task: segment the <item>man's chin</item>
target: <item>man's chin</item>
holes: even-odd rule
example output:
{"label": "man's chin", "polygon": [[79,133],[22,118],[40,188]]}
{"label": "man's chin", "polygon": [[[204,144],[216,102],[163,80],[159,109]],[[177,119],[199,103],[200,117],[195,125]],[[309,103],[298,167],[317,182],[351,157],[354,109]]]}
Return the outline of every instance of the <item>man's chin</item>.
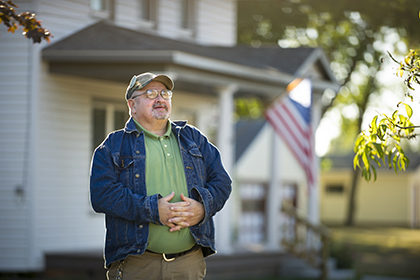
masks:
{"label": "man's chin", "polygon": [[169,119],[169,114],[155,114],[154,117],[155,119],[160,120],[165,120]]}

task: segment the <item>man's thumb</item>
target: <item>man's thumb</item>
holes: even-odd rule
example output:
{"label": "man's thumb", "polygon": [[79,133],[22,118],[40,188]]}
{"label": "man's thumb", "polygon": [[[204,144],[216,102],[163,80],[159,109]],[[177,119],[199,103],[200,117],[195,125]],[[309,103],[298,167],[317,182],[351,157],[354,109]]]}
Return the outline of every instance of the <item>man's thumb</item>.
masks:
{"label": "man's thumb", "polygon": [[167,196],[163,198],[168,202],[173,199],[173,198],[175,194],[175,192],[173,191]]}

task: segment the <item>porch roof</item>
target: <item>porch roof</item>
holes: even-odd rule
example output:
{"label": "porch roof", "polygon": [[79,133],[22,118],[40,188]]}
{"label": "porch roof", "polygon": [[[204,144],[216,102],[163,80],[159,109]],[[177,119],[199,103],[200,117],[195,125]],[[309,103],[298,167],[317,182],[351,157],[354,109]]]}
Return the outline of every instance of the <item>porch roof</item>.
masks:
{"label": "porch roof", "polygon": [[315,66],[322,78],[313,80],[314,90],[321,92],[326,88],[338,89],[338,85],[332,74],[327,61],[321,50],[314,48],[283,49],[278,46],[266,46],[259,48],[243,46],[225,47],[200,45],[193,43],[166,38],[116,26],[106,22],[98,22],[42,49],[42,56],[44,60],[49,62],[49,68],[52,73],[57,73],[120,81],[127,83],[133,75],[146,71],[165,72],[174,77],[177,88],[190,89],[204,93],[213,93],[212,88],[233,83],[238,85],[238,94],[257,95],[270,99],[282,92],[285,88],[295,77],[308,75]]}

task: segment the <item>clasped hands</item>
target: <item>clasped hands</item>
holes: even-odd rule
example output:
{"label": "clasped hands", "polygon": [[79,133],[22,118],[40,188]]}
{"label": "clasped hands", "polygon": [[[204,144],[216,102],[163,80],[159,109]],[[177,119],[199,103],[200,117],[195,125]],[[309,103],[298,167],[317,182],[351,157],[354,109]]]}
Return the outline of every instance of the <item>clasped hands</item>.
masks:
{"label": "clasped hands", "polygon": [[199,202],[191,198],[186,197],[181,193],[180,197],[182,201],[172,203],[170,202],[176,194],[173,191],[172,193],[165,197],[160,198],[158,201],[158,207],[159,211],[160,219],[162,223],[170,228],[170,232],[178,231],[184,228],[192,226],[197,224],[203,220],[205,214],[204,210],[204,206]]}

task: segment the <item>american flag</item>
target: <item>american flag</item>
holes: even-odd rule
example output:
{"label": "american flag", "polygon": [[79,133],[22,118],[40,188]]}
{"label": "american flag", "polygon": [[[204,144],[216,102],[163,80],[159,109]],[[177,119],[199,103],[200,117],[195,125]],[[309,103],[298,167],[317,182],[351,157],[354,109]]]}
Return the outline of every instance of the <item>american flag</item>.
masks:
{"label": "american flag", "polygon": [[311,88],[311,82],[307,79],[296,79],[287,86],[288,95],[276,101],[266,110],[265,115],[268,121],[284,141],[292,152],[306,173],[309,189],[315,186],[317,168],[316,163],[316,159],[314,149],[314,139],[311,124],[311,103],[312,99]]}

